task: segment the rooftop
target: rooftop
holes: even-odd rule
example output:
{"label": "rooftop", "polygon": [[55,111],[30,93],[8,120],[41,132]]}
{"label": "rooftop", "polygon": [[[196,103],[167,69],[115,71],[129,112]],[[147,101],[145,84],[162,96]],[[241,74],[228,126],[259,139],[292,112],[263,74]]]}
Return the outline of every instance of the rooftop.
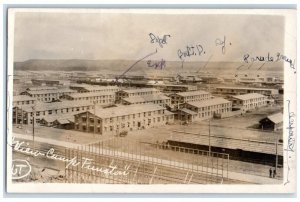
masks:
{"label": "rooftop", "polygon": [[73,93],[67,96],[69,96],[75,98],[91,97],[94,97],[108,95],[115,95],[115,93],[113,92],[88,92],[86,93]]}
{"label": "rooftop", "polygon": [[[275,149],[274,149],[276,145],[274,142],[270,142],[254,140],[236,138],[228,137],[210,136],[211,140],[210,139],[211,145],[211,146],[216,147],[218,147],[230,149],[241,149],[247,151],[262,153],[271,154],[276,154]],[[172,141],[189,143],[193,144],[206,145],[208,144],[208,136],[199,135],[195,134],[178,134],[174,133],[176,134],[172,134],[172,138],[167,139]],[[278,144],[278,155],[283,155],[283,146],[280,142],[280,144]]]}
{"label": "rooftop", "polygon": [[48,103],[38,102],[36,105],[32,106],[23,106],[22,109],[23,110],[27,112],[31,112],[35,111],[33,109],[34,106],[36,112],[41,111],[54,110],[58,110],[73,107],[91,106],[94,105],[88,102],[72,101],[63,101],[61,102],[56,102]]}
{"label": "rooftop", "polygon": [[157,94],[153,95],[139,96],[134,97],[124,98],[122,99],[130,103],[134,103],[145,102],[149,101],[162,100],[166,100],[171,98],[169,97],[168,97],[162,94]]}
{"label": "rooftop", "polygon": [[62,88],[64,89],[60,89],[46,90],[33,90],[35,91],[28,90],[27,93],[32,94],[42,94],[57,93],[75,93],[76,91],[66,88]]}
{"label": "rooftop", "polygon": [[57,87],[43,86],[39,87],[31,87],[27,88],[28,91],[32,91],[45,90],[53,90],[57,89]]}
{"label": "rooftop", "polygon": [[213,98],[211,99],[205,100],[192,102],[188,102],[187,104],[197,107],[197,108],[209,106],[221,104],[229,103],[231,102],[223,98]]}
{"label": "rooftop", "polygon": [[70,87],[79,88],[83,88],[90,91],[97,90],[115,89],[117,90],[120,88],[116,86],[102,86],[96,85],[80,84],[73,84],[71,85],[70,86]]}
{"label": "rooftop", "polygon": [[152,92],[150,91],[156,92],[160,92],[158,89],[154,88],[139,88],[135,89],[127,89],[119,90],[127,93],[131,93],[146,92]]}
{"label": "rooftop", "polygon": [[264,95],[256,93],[248,93],[250,94],[246,94],[233,96],[231,97],[241,100],[247,100],[252,99],[265,97]]}
{"label": "rooftop", "polygon": [[264,119],[268,119],[274,123],[276,124],[284,122],[283,121],[283,115],[280,111],[280,113],[278,113],[268,116],[260,121],[260,122],[264,120]]}
{"label": "rooftop", "polygon": [[246,87],[238,87],[234,86],[230,87],[229,86],[226,86],[222,87],[216,87],[216,89],[234,89],[249,90],[268,90],[279,91],[276,89],[272,89],[264,88],[260,88]]}
{"label": "rooftop", "polygon": [[199,90],[197,91],[192,91],[184,92],[176,93],[177,95],[184,96],[184,97],[187,96],[191,96],[205,94],[211,94],[208,92]]}
{"label": "rooftop", "polygon": [[[160,110],[164,110],[165,108],[159,105],[151,104],[139,104],[135,105],[131,105],[121,106],[103,109],[100,109],[96,108],[95,113],[95,115],[99,117],[100,118],[107,118],[121,116],[127,115],[140,113],[154,111]],[[90,113],[94,114],[94,111],[95,110],[89,110]]]}
{"label": "rooftop", "polygon": [[171,84],[161,83],[163,84],[160,83],[158,84],[146,84],[149,86],[162,86],[177,87],[188,87],[186,88],[193,87],[197,87],[195,86],[190,85],[178,84]]}
{"label": "rooftop", "polygon": [[13,96],[13,100],[14,102],[17,101],[26,101],[37,100],[35,98],[25,95],[15,95],[17,96]]}
{"label": "rooftop", "polygon": [[186,108],[184,108],[179,111],[181,111],[188,114],[194,115],[198,114],[197,113]]}
{"label": "rooftop", "polygon": [[47,122],[53,122],[57,120],[59,123],[63,124],[71,122],[74,122],[75,120],[74,114],[75,114],[74,112],[69,114],[64,114],[49,116],[43,117],[43,119]]}

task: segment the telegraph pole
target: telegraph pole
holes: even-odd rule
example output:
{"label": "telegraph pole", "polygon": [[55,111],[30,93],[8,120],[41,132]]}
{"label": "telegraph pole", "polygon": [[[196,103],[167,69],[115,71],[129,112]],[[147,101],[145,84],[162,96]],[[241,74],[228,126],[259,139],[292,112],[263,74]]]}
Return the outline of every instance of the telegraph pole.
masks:
{"label": "telegraph pole", "polygon": [[211,135],[210,132],[211,134],[210,129],[210,118],[209,120],[209,156],[211,156]]}
{"label": "telegraph pole", "polygon": [[278,136],[277,134],[276,141],[276,154],[275,167],[275,171],[277,175],[278,160]]}
{"label": "telegraph pole", "polygon": [[21,128],[23,128],[23,110],[21,105]]}
{"label": "telegraph pole", "polygon": [[96,127],[96,115],[95,117],[96,109],[96,101],[95,100],[93,101],[94,107],[94,116],[93,114],[94,118],[94,126],[93,137],[95,137],[95,135],[96,131],[95,133]]}
{"label": "telegraph pole", "polygon": [[35,110],[35,106],[32,107],[33,111],[32,124],[32,129],[33,133],[32,131],[33,137],[33,151],[35,148],[35,138],[34,140],[35,136],[35,112],[36,114]]}

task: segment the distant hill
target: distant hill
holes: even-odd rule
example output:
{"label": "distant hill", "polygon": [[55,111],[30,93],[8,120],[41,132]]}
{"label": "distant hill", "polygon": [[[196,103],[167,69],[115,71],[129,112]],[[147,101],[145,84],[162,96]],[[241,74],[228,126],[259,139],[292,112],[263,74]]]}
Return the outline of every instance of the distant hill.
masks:
{"label": "distant hill", "polygon": [[[22,62],[14,62],[14,69],[24,71],[28,70],[31,71],[43,71],[47,70],[54,71],[102,71],[123,72],[127,70],[130,66],[136,62],[131,60],[79,60],[75,59],[67,60],[37,60],[29,60]],[[179,61],[166,61],[166,65],[163,69],[163,71],[177,72],[180,71],[198,71],[225,72],[248,71],[272,71],[279,72],[283,71],[283,62],[279,62],[267,63],[261,67],[262,62],[253,63],[252,65],[244,63],[234,62],[210,62],[205,66],[206,62],[184,62],[182,68],[182,63]],[[153,71],[155,69],[152,67],[148,67],[147,60],[138,62],[129,72],[149,71]]]}

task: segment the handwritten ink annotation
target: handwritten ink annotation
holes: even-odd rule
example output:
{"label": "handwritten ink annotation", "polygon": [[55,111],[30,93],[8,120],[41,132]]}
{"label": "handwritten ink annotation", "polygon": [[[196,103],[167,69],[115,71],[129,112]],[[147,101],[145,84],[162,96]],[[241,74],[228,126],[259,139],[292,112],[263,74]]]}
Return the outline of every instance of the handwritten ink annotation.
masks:
{"label": "handwritten ink annotation", "polygon": [[182,60],[183,60],[188,57],[197,56],[201,56],[205,54],[206,52],[204,50],[203,46],[198,44],[196,45],[190,45],[192,46],[187,45],[184,49],[178,49],[177,53],[179,58]]}
{"label": "handwritten ink annotation", "polygon": [[167,44],[167,38],[169,38],[172,36],[170,35],[163,35],[163,36],[162,38],[153,34],[154,33],[151,33],[149,34],[150,38],[150,42],[153,43],[158,43],[161,48],[162,48],[164,47],[162,46]]}

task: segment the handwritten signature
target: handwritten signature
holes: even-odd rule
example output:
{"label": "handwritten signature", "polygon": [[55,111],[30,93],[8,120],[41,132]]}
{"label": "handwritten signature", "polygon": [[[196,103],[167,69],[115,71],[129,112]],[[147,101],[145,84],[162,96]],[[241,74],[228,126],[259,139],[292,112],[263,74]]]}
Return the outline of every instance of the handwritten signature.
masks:
{"label": "handwritten signature", "polygon": [[[226,52],[226,38],[225,35],[223,39],[217,38],[215,41],[215,45],[217,46],[221,46],[222,55],[223,54],[227,53]],[[230,41],[229,43],[230,47],[232,44]]]}
{"label": "handwritten signature", "polygon": [[188,46],[188,44],[183,50],[179,49],[178,49],[177,53],[179,58],[182,60],[183,60],[188,57],[197,56],[201,56],[206,53],[204,50],[203,46],[198,44],[197,45],[193,46],[195,45]]}
{"label": "handwritten signature", "polygon": [[290,152],[294,152],[295,140],[295,136],[294,132],[295,126],[294,127],[295,122],[295,118],[296,116],[294,112],[291,112],[290,107],[291,100],[287,100],[287,104],[288,104],[287,108],[288,114],[288,127],[286,128],[288,131],[288,143],[286,148],[284,149],[286,153],[287,171],[287,175],[286,182],[283,184],[285,185],[289,183],[289,173],[290,171],[289,160],[291,157],[289,153]]}
{"label": "handwritten signature", "polygon": [[158,36],[156,36],[152,33],[149,34],[151,44],[152,43],[156,43],[154,42],[158,43],[161,48],[163,48],[163,45],[167,44],[167,38],[169,38],[172,36],[170,35],[163,35],[163,37],[161,38]]}

